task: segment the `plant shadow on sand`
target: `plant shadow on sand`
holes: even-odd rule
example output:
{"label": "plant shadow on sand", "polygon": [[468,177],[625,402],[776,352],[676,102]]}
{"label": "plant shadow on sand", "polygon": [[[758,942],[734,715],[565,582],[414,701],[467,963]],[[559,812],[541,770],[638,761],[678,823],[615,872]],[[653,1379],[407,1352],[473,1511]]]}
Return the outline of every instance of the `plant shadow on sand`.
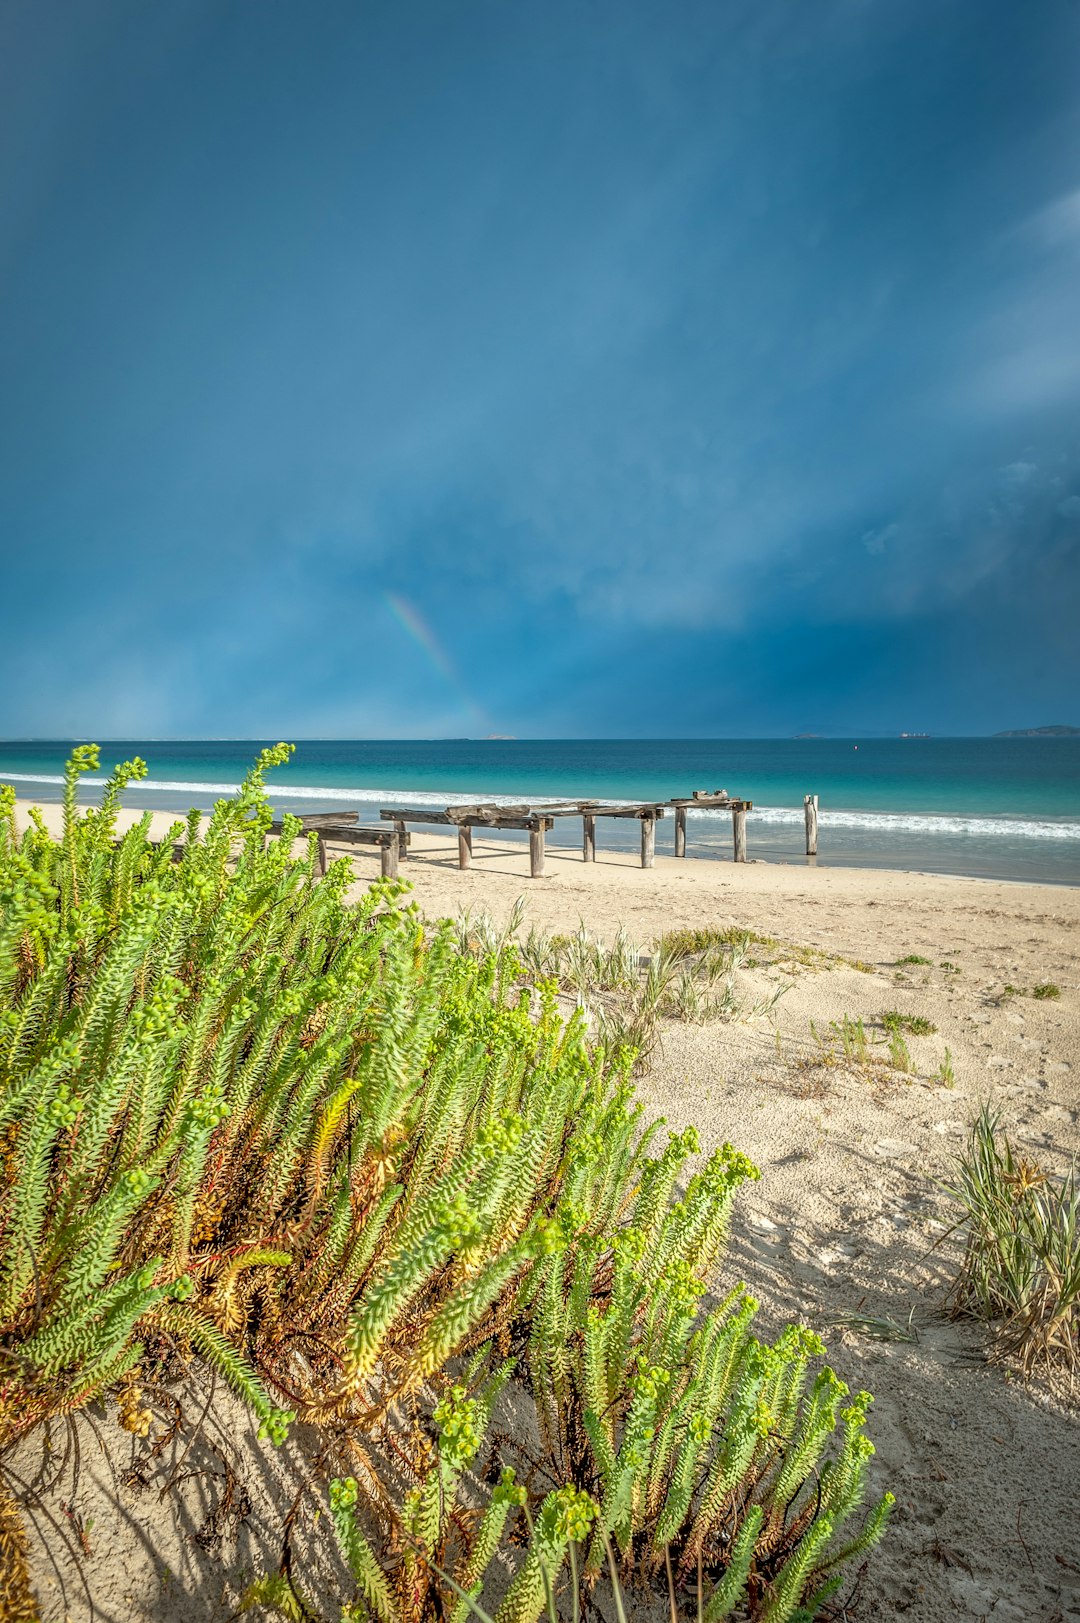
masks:
{"label": "plant shadow on sand", "polygon": [[[5,1465],[23,1510],[44,1623],[96,1619],[98,1623],[129,1623],[134,1616],[169,1623],[208,1623],[234,1615],[245,1588],[257,1575],[278,1569],[285,1546],[289,1512],[298,1507],[291,1555],[310,1582],[342,1591],[348,1583],[329,1521],[311,1514],[326,1493],[313,1468],[322,1448],[318,1432],[298,1424],[286,1444],[271,1453],[257,1438],[258,1423],[225,1385],[200,1371],[168,1388],[168,1403],[154,1403],[156,1423],[150,1440],[134,1439],[120,1428],[113,1405],[105,1414],[98,1406],[51,1428],[57,1454],[43,1460],[38,1436],[22,1446]],[[171,1414],[184,1414],[183,1427],[162,1447]]]}
{"label": "plant shadow on sand", "polygon": [[[1027,1384],[1009,1364],[990,1361],[991,1338],[986,1326],[949,1316],[947,1297],[956,1275],[960,1246],[955,1236],[938,1245],[912,1225],[910,1213],[926,1201],[926,1179],[906,1174],[892,1208],[902,1227],[886,1221],[863,1227],[852,1246],[850,1225],[838,1219],[832,1231],[808,1229],[805,1210],[790,1201],[765,1204],[768,1186],[750,1191],[735,1213],[725,1259],[723,1284],[740,1277],[761,1301],[763,1322],[801,1317],[825,1339],[830,1361],[873,1391],[874,1471],[898,1496],[889,1539],[863,1574],[852,1618],[883,1619],[905,1614],[923,1620],[986,1616],[1015,1623],[1080,1616],[1080,1568],[1070,1527],[1075,1525],[1076,1467],[1075,1410],[1067,1393],[1038,1378]],[[869,1154],[861,1159],[867,1181],[880,1175],[880,1163]]]}

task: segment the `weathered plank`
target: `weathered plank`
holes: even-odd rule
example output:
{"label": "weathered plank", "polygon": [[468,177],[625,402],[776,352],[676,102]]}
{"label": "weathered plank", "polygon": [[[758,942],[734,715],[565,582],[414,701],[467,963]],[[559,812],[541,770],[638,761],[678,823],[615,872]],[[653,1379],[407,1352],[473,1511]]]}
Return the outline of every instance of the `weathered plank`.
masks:
{"label": "weathered plank", "polygon": [[503,811],[457,814],[441,813],[424,810],[414,812],[407,808],[380,812],[380,817],[396,822],[419,822],[453,827],[521,829],[531,830],[541,821],[549,828],[553,827],[553,818],[547,814],[531,813],[507,815]]}
{"label": "weathered plank", "polygon": [[674,797],[663,803],[672,808],[689,807],[700,809],[731,809],[738,805],[744,805],[750,810],[752,802],[731,798],[726,792],[715,796],[698,793],[690,797]]}
{"label": "weathered plank", "polygon": [[[333,841],[340,844],[387,845],[395,838],[407,844],[410,837],[407,832],[388,829],[377,826],[367,826],[346,822],[340,822],[309,831],[318,833],[321,839]],[[270,825],[270,834],[280,836],[284,826],[279,819]]]}
{"label": "weathered plank", "polygon": [[818,821],[818,795],[807,795],[804,798],[805,827],[806,835],[806,855],[817,855]]}
{"label": "weathered plank", "polygon": [[625,819],[655,818],[660,819],[666,815],[666,806],[661,803],[645,803],[626,807],[597,805],[590,814],[597,816]]}
{"label": "weathered plank", "polygon": [[360,814],[350,809],[346,809],[335,812],[306,814],[290,814],[298,817],[305,831],[346,824],[358,823]]}
{"label": "weathered plank", "polygon": [[380,809],[380,819],[399,823],[403,825],[407,822],[440,824],[445,825],[451,823],[452,819],[447,811],[436,811],[425,809],[399,808],[401,809]]}

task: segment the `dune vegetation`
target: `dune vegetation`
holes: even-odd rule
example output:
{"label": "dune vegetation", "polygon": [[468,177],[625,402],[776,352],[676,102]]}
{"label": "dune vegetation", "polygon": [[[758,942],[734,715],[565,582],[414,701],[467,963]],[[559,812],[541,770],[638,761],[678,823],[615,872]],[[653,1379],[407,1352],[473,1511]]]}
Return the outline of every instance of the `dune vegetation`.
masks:
{"label": "dune vegetation", "polygon": [[[868,1395],[850,1395],[809,1330],[792,1325],[770,1346],[753,1336],[755,1303],[740,1286],[715,1296],[731,1204],[755,1168],[730,1145],[701,1162],[696,1135],[645,1122],[631,1082],[635,1051],[591,1043],[581,1016],[565,1016],[552,979],[527,980],[513,942],[464,952],[452,926],[425,924],[398,882],[377,883],[352,902],[347,861],[316,879],[314,841],[296,858],[293,838],[272,839],[263,774],[288,752],[266,750],[236,796],[151,844],[148,815],[118,836],[118,800],[143,763],[117,767],[98,809],[76,809],[77,778],[99,764],[94,747],[77,749],[67,768],[62,839],[36,821],[19,834],[9,791],[0,813],[0,1610],[14,1619],[37,1618],[16,1489],[4,1483],[4,1454],[86,1405],[112,1406],[139,1447],[153,1434],[170,1372],[197,1359],[211,1366],[257,1413],[268,1450],[303,1423],[325,1438],[323,1498],[351,1578],[340,1595],[313,1591],[294,1563],[256,1579],[245,1602],[293,1617],[373,1618],[392,1623],[497,1612],[498,1623],[567,1614],[596,1583],[669,1597],[688,1616],[811,1623],[882,1531],[892,1498],[866,1503]],[[521,1449],[491,1423],[497,1404],[519,1417]]]}

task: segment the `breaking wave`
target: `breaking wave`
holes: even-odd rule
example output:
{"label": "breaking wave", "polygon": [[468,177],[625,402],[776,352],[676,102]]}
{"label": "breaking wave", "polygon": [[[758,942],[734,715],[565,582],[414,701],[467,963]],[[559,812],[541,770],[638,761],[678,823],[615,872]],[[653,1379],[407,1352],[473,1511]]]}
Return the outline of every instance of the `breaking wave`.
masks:
{"label": "breaking wave", "polygon": [[[863,830],[871,834],[918,834],[942,837],[998,838],[1080,841],[1080,820],[1033,818],[1011,815],[989,816],[924,812],[885,812],[825,807],[818,816],[822,828]],[[406,806],[437,809],[458,804],[534,805],[563,803],[556,796],[536,797],[505,793],[487,794],[472,792],[292,785],[272,785],[272,799],[283,806],[310,801],[335,806],[342,804],[385,807]],[[141,780],[140,789],[161,793],[205,796],[226,796],[238,792],[238,783],[146,779]],[[773,825],[802,825],[803,808],[754,805],[753,821]],[[0,781],[62,787],[64,778],[60,775],[0,772]],[[717,812],[689,807],[689,816],[696,821],[715,819]],[[108,779],[96,776],[82,776],[81,784],[101,788]],[[612,798],[605,803],[624,806],[633,802]]]}

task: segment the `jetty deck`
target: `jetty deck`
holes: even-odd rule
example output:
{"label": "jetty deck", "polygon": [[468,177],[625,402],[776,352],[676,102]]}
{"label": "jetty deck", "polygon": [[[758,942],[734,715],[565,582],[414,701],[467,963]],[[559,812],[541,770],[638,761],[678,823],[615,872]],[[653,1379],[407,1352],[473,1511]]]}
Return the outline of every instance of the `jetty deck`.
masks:
{"label": "jetty deck", "polygon": [[[722,791],[697,791],[686,797],[637,803],[604,802],[588,799],[531,802],[509,805],[491,803],[457,804],[440,809],[402,806],[379,809],[380,825],[362,825],[360,810],[300,815],[302,828],[319,835],[319,869],[326,872],[326,843],[378,846],[383,876],[396,876],[399,862],[408,859],[409,824],[445,826],[457,829],[459,868],[469,869],[473,854],[473,829],[523,830],[529,834],[530,877],[544,877],[546,836],[561,818],[581,818],[583,861],[596,861],[598,819],[639,820],[641,831],[641,867],[652,868],[655,864],[656,824],[673,810],[675,822],[675,856],[687,857],[687,812],[691,809],[732,813],[733,855],[736,862],[746,862],[746,815],[754,808],[751,800],[734,798]],[[281,834],[281,821],[272,825],[271,833]]]}

